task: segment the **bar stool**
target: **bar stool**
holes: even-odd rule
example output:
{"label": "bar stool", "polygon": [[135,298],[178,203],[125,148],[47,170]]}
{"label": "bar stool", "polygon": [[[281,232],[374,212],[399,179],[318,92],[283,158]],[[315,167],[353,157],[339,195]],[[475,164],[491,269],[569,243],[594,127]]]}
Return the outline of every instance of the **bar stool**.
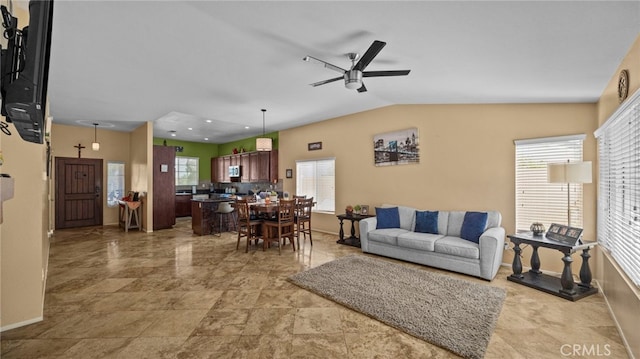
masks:
{"label": "bar stool", "polygon": [[229,224],[230,216],[235,226],[234,209],[230,202],[220,202],[214,214],[218,217],[218,231],[216,234],[215,227],[215,223],[212,223],[212,234],[217,236],[221,236],[222,230],[223,218],[224,216],[225,223],[228,230]]}

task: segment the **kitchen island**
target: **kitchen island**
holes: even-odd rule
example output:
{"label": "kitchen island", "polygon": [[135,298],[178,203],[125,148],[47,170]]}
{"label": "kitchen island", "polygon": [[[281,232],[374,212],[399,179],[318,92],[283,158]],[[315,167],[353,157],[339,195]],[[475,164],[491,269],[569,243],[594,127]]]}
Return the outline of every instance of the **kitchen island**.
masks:
{"label": "kitchen island", "polygon": [[213,197],[206,199],[192,199],[191,202],[192,229],[194,234],[202,236],[205,235],[212,234],[212,224],[218,225],[214,222],[215,216],[215,212],[217,209],[220,202],[233,202],[235,199],[228,197],[222,197],[215,195],[210,195]]}

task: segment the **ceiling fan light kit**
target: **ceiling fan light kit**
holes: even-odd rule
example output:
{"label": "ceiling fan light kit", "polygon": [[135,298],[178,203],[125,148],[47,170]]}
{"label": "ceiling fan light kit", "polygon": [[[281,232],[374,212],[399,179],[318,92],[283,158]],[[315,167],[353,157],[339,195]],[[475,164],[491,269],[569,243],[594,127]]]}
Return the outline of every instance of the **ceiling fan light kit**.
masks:
{"label": "ceiling fan light kit", "polygon": [[358,92],[366,92],[367,90],[361,79],[364,77],[402,76],[408,75],[411,70],[379,71],[364,71],[371,61],[372,61],[387,43],[375,40],[362,57],[357,53],[348,53],[347,56],[352,63],[351,69],[347,70],[311,56],[305,56],[302,61],[311,62],[316,62],[331,70],[341,73],[342,76],[310,84],[315,87],[339,80],[343,78],[347,89],[357,89]]}

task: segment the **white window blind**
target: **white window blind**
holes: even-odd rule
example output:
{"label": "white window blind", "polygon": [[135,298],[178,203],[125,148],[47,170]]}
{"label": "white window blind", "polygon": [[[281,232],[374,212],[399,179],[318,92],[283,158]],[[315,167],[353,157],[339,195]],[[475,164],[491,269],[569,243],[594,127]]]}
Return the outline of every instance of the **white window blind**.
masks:
{"label": "white window blind", "polygon": [[571,211],[571,226],[581,228],[583,223],[583,199],[582,184],[570,184],[570,205],[567,198],[567,184],[553,183],[548,183],[547,174],[547,163],[578,162],[583,160],[583,141],[586,135],[567,136],[522,140],[516,140],[515,170],[516,204],[516,231],[528,231],[532,223],[541,222],[547,228],[553,223],[568,224],[567,209],[568,204]]}
{"label": "white window blind", "polygon": [[175,185],[198,185],[199,177],[199,157],[194,157],[176,156],[175,161]]}
{"label": "white window blind", "polygon": [[599,243],[613,258],[636,286],[640,286],[640,183],[640,96],[637,92],[625,102],[607,121],[595,134],[598,140],[599,162],[598,223],[597,239]]}
{"label": "white window blind", "polygon": [[313,197],[316,204],[312,211],[335,213],[335,158],[330,159],[306,160],[296,161],[296,195],[306,195],[307,198]]}

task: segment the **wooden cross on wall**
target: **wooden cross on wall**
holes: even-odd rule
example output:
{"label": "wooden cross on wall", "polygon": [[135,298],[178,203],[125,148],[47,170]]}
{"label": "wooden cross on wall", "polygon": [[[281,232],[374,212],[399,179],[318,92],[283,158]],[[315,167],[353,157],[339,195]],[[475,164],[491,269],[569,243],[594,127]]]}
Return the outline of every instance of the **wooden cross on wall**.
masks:
{"label": "wooden cross on wall", "polygon": [[83,146],[80,143],[76,146],[72,146],[78,149],[78,158],[81,158],[81,150],[87,147]]}

